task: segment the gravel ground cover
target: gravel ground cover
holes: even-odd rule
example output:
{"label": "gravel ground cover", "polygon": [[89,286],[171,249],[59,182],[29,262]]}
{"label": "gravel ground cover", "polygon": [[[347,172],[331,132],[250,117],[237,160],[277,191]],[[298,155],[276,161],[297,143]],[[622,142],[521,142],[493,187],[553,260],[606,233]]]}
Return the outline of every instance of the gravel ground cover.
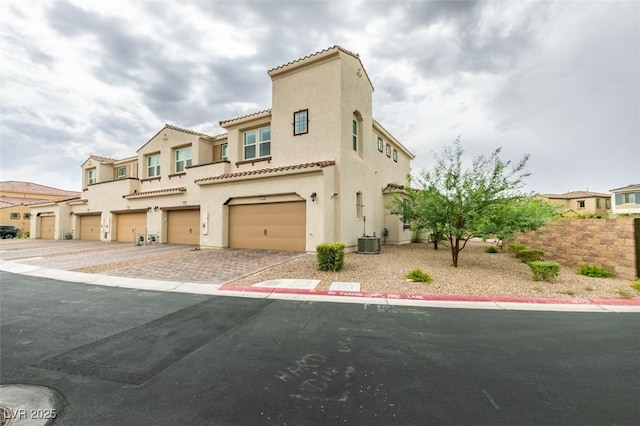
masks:
{"label": "gravel ground cover", "polygon": [[[328,289],[332,281],[361,282],[361,291],[413,294],[472,295],[528,297],[579,298],[640,298],[640,292],[632,288],[630,281],[613,278],[592,278],[575,274],[575,267],[563,265],[555,282],[533,281],[529,266],[505,251],[493,254],[484,251],[494,243],[471,241],[460,254],[458,269],[452,266],[450,248],[443,244],[436,252],[430,244],[383,245],[381,254],[371,255],[346,253],[344,268],[336,273],[317,271],[315,254],[309,254],[230,283],[230,285],[246,286],[272,279],[321,279],[317,289]],[[407,281],[405,275],[416,267],[431,275],[433,282],[428,284]]]}

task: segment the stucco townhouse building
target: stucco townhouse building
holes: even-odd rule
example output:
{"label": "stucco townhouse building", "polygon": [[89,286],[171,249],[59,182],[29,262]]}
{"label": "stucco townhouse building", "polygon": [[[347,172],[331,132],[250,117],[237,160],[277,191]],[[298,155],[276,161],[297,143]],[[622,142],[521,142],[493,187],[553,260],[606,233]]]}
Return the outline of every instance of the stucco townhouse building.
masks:
{"label": "stucco townhouse building", "polygon": [[398,216],[391,215],[386,207],[394,191],[400,190],[410,170],[410,162],[415,156],[372,117],[373,85],[358,55],[337,45],[268,70],[272,85],[272,105],[269,109],[219,122],[225,133],[213,136],[167,124],[138,149],[134,157],[120,159],[91,156],[82,165],[82,195],[76,199],[32,206],[31,237],[134,242],[145,237],[158,243],[189,244],[214,248],[229,247],[313,251],[318,243],[339,241],[354,249],[360,236],[377,234],[388,243],[410,242],[411,234]]}

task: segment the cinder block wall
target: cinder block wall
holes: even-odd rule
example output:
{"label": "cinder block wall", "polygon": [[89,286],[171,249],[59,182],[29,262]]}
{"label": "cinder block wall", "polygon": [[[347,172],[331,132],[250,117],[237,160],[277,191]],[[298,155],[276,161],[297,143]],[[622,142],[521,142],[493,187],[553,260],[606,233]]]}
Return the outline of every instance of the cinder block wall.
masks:
{"label": "cinder block wall", "polygon": [[531,248],[543,250],[546,258],[570,266],[576,266],[582,264],[595,264],[614,271],[618,278],[634,280],[640,273],[640,219],[635,218],[618,218],[616,219],[591,219],[559,220],[537,230],[516,235],[515,242]]}

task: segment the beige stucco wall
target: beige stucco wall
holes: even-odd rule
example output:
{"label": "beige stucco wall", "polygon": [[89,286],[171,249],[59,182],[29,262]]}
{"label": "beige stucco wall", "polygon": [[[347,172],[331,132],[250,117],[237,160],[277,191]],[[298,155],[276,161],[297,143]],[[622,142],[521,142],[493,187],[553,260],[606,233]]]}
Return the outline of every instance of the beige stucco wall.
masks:
{"label": "beige stucco wall", "polygon": [[[167,210],[192,207],[200,209],[200,242],[203,247],[228,247],[228,200],[233,199],[255,199],[266,202],[287,199],[302,199],[306,201],[307,251],[314,251],[317,244],[330,241],[342,241],[352,250],[363,233],[381,235],[387,226],[394,228],[394,241],[402,242],[410,240],[410,233],[401,229],[402,224],[385,215],[383,189],[389,183],[404,184],[412,155],[383,129],[374,125],[372,114],[372,87],[359,59],[340,51],[318,56],[318,60],[307,60],[272,74],[272,110],[222,122],[228,135],[213,138],[165,127],[138,150],[136,157],[111,164],[102,164],[92,158],[83,164],[83,198],[88,201],[69,206],[70,217],[59,219],[69,227],[79,226],[77,215],[101,211],[102,239],[112,240],[116,239],[117,213],[128,211],[147,211],[147,232],[161,235],[161,242],[166,241]],[[243,161],[243,131],[267,125],[271,127],[271,160],[236,164]],[[335,166],[305,169],[253,175],[198,185],[194,181],[215,176],[317,162],[335,160]],[[192,146],[192,166],[179,174],[175,174],[175,148]],[[293,113],[303,109],[308,109],[309,133],[293,136]],[[161,155],[161,173],[159,178],[147,179],[146,157],[156,153]],[[122,163],[133,167],[137,162],[137,179],[116,180],[115,169]],[[361,118],[358,151],[352,150],[352,119],[356,110]],[[378,136],[399,153],[397,162],[377,150]],[[228,144],[228,162],[213,162],[215,149],[223,142]],[[356,217],[356,192],[362,192],[365,221]],[[98,170],[98,184],[86,185],[86,169],[93,167]],[[311,193],[317,193],[316,201],[311,201]]]}
{"label": "beige stucco wall", "polygon": [[[24,232],[25,231],[30,231],[30,220],[28,217],[31,211],[29,207],[22,205],[17,205],[13,206],[7,207],[0,209],[0,224],[5,225],[12,225]],[[19,219],[11,219],[11,213],[15,213],[19,215]]]}

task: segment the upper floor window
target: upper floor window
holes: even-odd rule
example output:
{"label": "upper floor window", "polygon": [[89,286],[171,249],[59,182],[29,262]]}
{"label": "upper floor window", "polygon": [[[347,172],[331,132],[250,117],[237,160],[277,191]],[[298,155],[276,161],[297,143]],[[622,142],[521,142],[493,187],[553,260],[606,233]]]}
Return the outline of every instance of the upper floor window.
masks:
{"label": "upper floor window", "polygon": [[31,213],[24,213],[23,215],[23,219],[30,219],[31,217]]}
{"label": "upper floor window", "polygon": [[20,213],[17,213],[13,212],[11,213],[10,214],[10,219],[15,220],[20,219]]}
{"label": "upper floor window", "polygon": [[175,154],[175,172],[178,173],[184,172],[186,167],[190,167],[192,164],[192,147],[184,147],[186,148],[176,149]]}
{"label": "upper floor window", "polygon": [[623,195],[623,203],[626,204],[634,204],[638,201],[640,201],[636,199],[636,193],[626,193],[621,195]]}
{"label": "upper floor window", "polygon": [[393,161],[396,162],[398,161],[398,153],[396,149],[393,149],[393,155],[392,153],[393,159]]}
{"label": "upper floor window", "polygon": [[377,147],[378,151],[382,153],[384,149],[384,143],[382,139],[383,138],[378,137],[377,142]]}
{"label": "upper floor window", "polygon": [[354,119],[353,121],[352,119],[352,147],[354,151],[358,151],[358,121]]}
{"label": "upper floor window", "polygon": [[228,144],[224,144],[220,146],[221,158],[222,161],[228,161]]}
{"label": "upper floor window", "polygon": [[391,157],[391,146],[388,144],[386,144],[386,153],[387,157]]}
{"label": "upper floor window", "polygon": [[585,201],[583,200],[578,200],[577,202],[579,210],[580,209],[584,209],[585,207]]}
{"label": "upper floor window", "polygon": [[126,166],[122,166],[117,168],[117,179],[124,179],[126,176]]}
{"label": "upper floor window", "polygon": [[151,155],[147,157],[147,176],[148,178],[155,177],[159,177],[160,175],[160,154],[154,154],[156,155]]}
{"label": "upper floor window", "polygon": [[88,170],[87,171],[87,182],[89,185],[97,183],[96,182],[96,169],[90,169]]}
{"label": "upper floor window", "polygon": [[244,132],[243,138],[244,152],[244,159],[250,159],[270,156],[270,127],[263,127],[265,128],[256,129]]}
{"label": "upper floor window", "polygon": [[308,110],[302,110],[294,113],[294,135],[300,135],[308,133]]}

